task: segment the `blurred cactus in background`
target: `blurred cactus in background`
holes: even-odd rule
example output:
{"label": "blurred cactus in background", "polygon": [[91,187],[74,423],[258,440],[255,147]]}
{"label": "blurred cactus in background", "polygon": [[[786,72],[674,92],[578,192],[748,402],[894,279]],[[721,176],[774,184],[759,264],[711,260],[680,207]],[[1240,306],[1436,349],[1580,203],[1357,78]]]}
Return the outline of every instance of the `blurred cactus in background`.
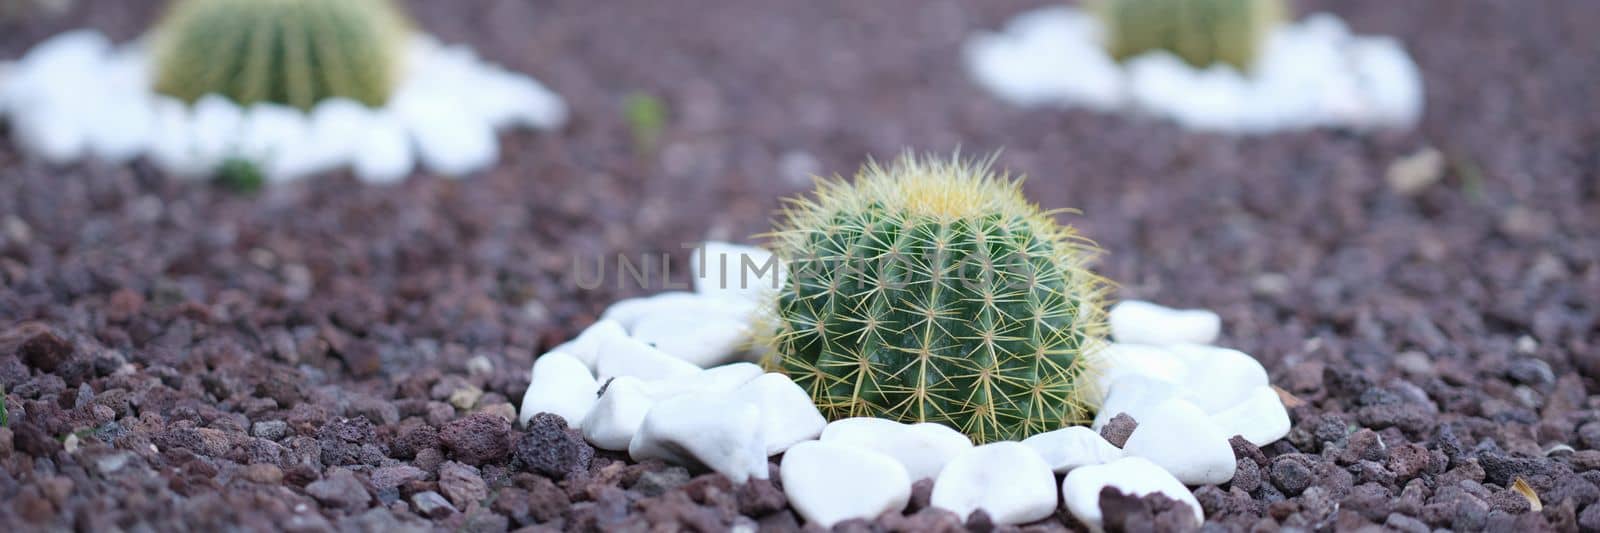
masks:
{"label": "blurred cactus in background", "polygon": [[386,102],[401,72],[405,39],[411,29],[406,17],[391,0],[178,0],[172,5],[155,32],[156,91],[191,102],[210,92],[225,96],[243,105],[269,101],[308,110],[321,100],[343,96],[375,107]]}
{"label": "blurred cactus in background", "polygon": [[1120,61],[1154,50],[1167,50],[1197,68],[1204,68],[1216,63],[1228,64],[1243,72],[1250,69],[1271,30],[1287,16],[1289,10],[1285,0],[1097,0],[1093,6],[1106,28],[1105,43],[1110,54]]}

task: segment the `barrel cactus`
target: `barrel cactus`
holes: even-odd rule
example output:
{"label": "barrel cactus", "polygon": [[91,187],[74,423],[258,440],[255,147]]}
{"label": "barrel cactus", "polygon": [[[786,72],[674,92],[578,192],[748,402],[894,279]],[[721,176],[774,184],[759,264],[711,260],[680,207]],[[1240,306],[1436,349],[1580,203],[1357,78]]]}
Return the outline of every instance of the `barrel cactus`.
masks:
{"label": "barrel cactus", "polygon": [[1244,72],[1250,69],[1270,31],[1283,20],[1288,10],[1284,0],[1099,0],[1095,8],[1106,29],[1106,45],[1110,54],[1120,61],[1153,50],[1168,50],[1196,68],[1204,68],[1216,63],[1228,64]]}
{"label": "barrel cactus", "polygon": [[1057,211],[1043,211],[1023,197],[1019,181],[991,172],[989,164],[904,155],[886,168],[870,162],[851,180],[822,181],[812,196],[790,200],[770,238],[787,275],[770,308],[767,368],[783,372],[808,391],[828,418],[871,416],[910,422],[934,422],[956,428],[979,442],[1014,439],[1089,421],[1094,407],[1094,352],[1105,330],[1101,300],[1107,284],[1086,268],[1098,249],[1053,218]]}
{"label": "barrel cactus", "polygon": [[156,91],[190,102],[212,93],[223,95],[243,105],[269,101],[307,110],[326,98],[345,97],[376,107],[386,102],[399,76],[409,24],[400,9],[389,0],[178,0],[171,7],[155,31]]}

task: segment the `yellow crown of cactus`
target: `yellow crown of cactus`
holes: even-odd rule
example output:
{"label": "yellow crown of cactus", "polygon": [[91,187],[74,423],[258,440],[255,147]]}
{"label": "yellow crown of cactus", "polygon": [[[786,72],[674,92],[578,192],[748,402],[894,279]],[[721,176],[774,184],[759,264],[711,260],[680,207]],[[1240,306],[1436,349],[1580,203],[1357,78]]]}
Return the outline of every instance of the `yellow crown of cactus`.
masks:
{"label": "yellow crown of cactus", "polygon": [[1228,64],[1242,71],[1250,70],[1269,32],[1284,19],[1288,11],[1285,0],[1098,0],[1094,6],[1106,30],[1106,45],[1110,54],[1120,61],[1154,50],[1168,50],[1195,67],[1204,68],[1216,63]]}
{"label": "yellow crown of cactus", "polygon": [[191,102],[207,94],[221,94],[242,105],[271,101],[307,110],[326,98],[345,97],[376,107],[386,102],[400,73],[404,42],[410,27],[405,15],[389,0],[177,0],[155,30],[156,91]]}
{"label": "yellow crown of cactus", "polygon": [[1105,330],[1101,298],[1108,285],[1085,267],[1099,249],[1024,198],[1018,181],[991,172],[989,164],[906,156],[885,168],[869,162],[852,181],[822,181],[811,197],[790,199],[771,238],[787,274],[771,310],[768,368],[786,373],[807,391],[828,418],[871,416],[910,422],[936,422],[959,430],[980,442],[1014,439],[1089,421],[1093,410],[1094,352]]}

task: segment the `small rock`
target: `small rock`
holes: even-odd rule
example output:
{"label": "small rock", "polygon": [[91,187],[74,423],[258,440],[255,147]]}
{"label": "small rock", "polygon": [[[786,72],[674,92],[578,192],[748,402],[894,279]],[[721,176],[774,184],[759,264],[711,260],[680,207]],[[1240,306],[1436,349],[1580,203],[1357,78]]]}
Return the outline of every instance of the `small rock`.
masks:
{"label": "small rock", "polygon": [[1291,425],[1287,410],[1277,392],[1271,386],[1259,386],[1244,401],[1232,407],[1211,415],[1211,419],[1227,435],[1238,435],[1258,446],[1264,446],[1280,439],[1287,435]]}
{"label": "small rock", "polygon": [[1183,382],[1187,372],[1186,364],[1173,353],[1162,346],[1120,342],[1108,343],[1099,355],[1104,362],[1105,371],[1098,380],[1102,388],[1109,390],[1110,386],[1123,376],[1135,374],[1176,385]]}
{"label": "small rock", "polygon": [[1057,497],[1055,482],[1050,465],[1029,447],[1016,442],[996,442],[964,451],[947,463],[936,480],[931,498],[931,505],[954,512],[963,518],[980,509],[985,510],[997,525],[1021,524],[1042,519],[1050,515],[1056,507]]}
{"label": "small rock", "polygon": [[1435,148],[1427,147],[1410,155],[1397,159],[1390,164],[1385,175],[1386,182],[1391,190],[1402,196],[1411,196],[1420,192],[1438,181],[1442,177],[1444,159],[1443,154]]}
{"label": "small rock", "polygon": [[351,471],[341,468],[336,468],[332,474],[320,480],[311,483],[306,486],[306,492],[323,504],[332,507],[350,509],[364,509],[371,500],[371,496],[362,484]]}
{"label": "small rock", "polygon": [[68,361],[76,351],[72,344],[49,330],[42,327],[36,327],[37,331],[24,341],[16,348],[16,352],[23,362],[32,367],[47,373],[55,371],[59,365]]}
{"label": "small rock", "polygon": [[472,385],[467,385],[456,389],[450,394],[447,402],[458,410],[465,411],[469,410],[476,405],[478,401],[483,395],[483,391],[477,387]]}
{"label": "small rock", "polygon": [[253,464],[246,467],[244,471],[244,477],[253,482],[265,485],[277,485],[283,482],[284,474],[278,466],[270,464]]}
{"label": "small rock", "polygon": [[268,440],[277,441],[288,435],[288,427],[286,422],[279,420],[271,420],[269,421],[261,421],[253,423],[251,429],[252,436]]}
{"label": "small rock", "polygon": [[760,410],[761,430],[767,456],[777,455],[798,442],[816,439],[828,424],[807,392],[794,383],[788,376],[778,373],[768,373],[750,381],[733,392],[737,399],[755,406]]}
{"label": "small rock", "polygon": [[530,373],[530,383],[522,401],[519,423],[526,424],[535,414],[546,412],[558,415],[571,424],[580,424],[597,401],[599,385],[585,364],[575,357],[562,352],[550,352],[540,357],[534,364]]}
{"label": "small rock", "polygon": [[828,529],[838,522],[853,519],[870,519],[884,513],[903,510],[910,496],[911,484],[904,468],[895,459],[869,450],[829,442],[809,441],[792,446],[785,455],[780,468],[780,475],[789,503],[809,522]]}
{"label": "small rock", "polygon": [[1268,473],[1273,484],[1286,495],[1293,497],[1298,495],[1311,485],[1314,479],[1310,461],[1306,456],[1299,454],[1289,454],[1276,457],[1269,466]]}
{"label": "small rock", "polygon": [[668,466],[658,470],[652,470],[642,473],[631,489],[647,497],[655,497],[688,483],[691,477],[685,468],[676,466]]}
{"label": "small rock", "polygon": [[1109,320],[1112,336],[1117,342],[1158,345],[1186,343],[1199,344],[1212,344],[1220,334],[1220,317],[1211,311],[1199,309],[1187,310],[1172,309],[1148,302],[1136,300],[1127,300],[1114,305],[1109,312]]}
{"label": "small rock", "polygon": [[1234,475],[1235,461],[1227,435],[1198,408],[1186,401],[1174,399],[1163,404],[1148,415],[1140,417],[1140,423],[1122,448],[1125,455],[1145,458],[1165,469],[1179,480],[1188,485],[1224,484]]}
{"label": "small rock", "polygon": [[512,446],[512,430],[509,422],[503,418],[491,414],[475,413],[444,425],[440,433],[441,444],[450,452],[452,457],[462,462],[472,465],[479,465],[500,460],[510,453]]}
{"label": "small rock", "polygon": [[1124,452],[1087,427],[1076,426],[1034,435],[1021,442],[1034,449],[1052,468],[1055,473],[1064,474],[1075,468],[1088,465],[1108,463],[1122,457]]}
{"label": "small rock", "polygon": [[899,462],[912,480],[935,479],[950,460],[974,446],[968,437],[944,425],[932,423],[906,424],[881,418],[859,417],[838,420],[828,424],[819,437],[824,442],[861,448],[881,453]]}
{"label": "small rock", "polygon": [[1097,529],[1104,523],[1099,497],[1105,488],[1111,487],[1124,494],[1142,496],[1152,494],[1159,494],[1187,505],[1193,510],[1196,526],[1204,520],[1203,510],[1195,497],[1181,482],[1159,466],[1143,458],[1137,457],[1128,457],[1103,465],[1092,465],[1075,469],[1067,475],[1062,484],[1061,491],[1065,505],[1072,515],[1085,524]]}
{"label": "small rock", "polygon": [[1100,435],[1113,445],[1119,448],[1124,446],[1128,438],[1137,427],[1137,420],[1125,413],[1118,413],[1107,422],[1100,430]]}
{"label": "small rock", "polygon": [[667,379],[690,376],[698,373],[702,369],[633,338],[610,338],[600,347],[596,365],[598,380],[602,383],[612,378],[629,376],[647,380]]}
{"label": "small rock", "polygon": [[1091,428],[1098,430],[1103,429],[1111,418],[1124,414],[1135,420],[1142,420],[1168,400],[1178,397],[1180,392],[1178,386],[1171,383],[1139,375],[1127,375],[1112,383],[1107,391],[1106,397]]}
{"label": "small rock", "polygon": [[733,392],[753,380],[767,373],[758,365],[746,362],[740,362],[704,369],[691,376],[656,380],[646,382],[645,391],[656,401],[683,394],[697,392]]}
{"label": "small rock", "polygon": [[603,394],[586,416],[580,425],[585,439],[597,448],[615,451],[626,450],[655,402],[645,390],[645,383],[637,378],[625,376],[611,380],[606,386]]}
{"label": "small rock", "polygon": [[478,468],[452,461],[440,465],[438,485],[441,492],[454,504],[457,509],[468,508],[470,504],[481,502],[488,497],[488,488]]}
{"label": "small rock", "polygon": [[412,504],[418,514],[425,517],[436,519],[448,516],[457,512],[456,508],[440,494],[434,491],[425,491],[414,494],[411,499]]}
{"label": "small rock", "polygon": [[594,449],[589,446],[580,435],[568,428],[566,423],[559,416],[549,413],[540,413],[530,420],[528,433],[524,434],[516,444],[515,455],[518,462],[531,471],[558,480],[581,475],[589,469],[594,457]]}
{"label": "small rock", "polygon": [[742,483],[750,477],[765,479],[768,474],[760,408],[724,394],[705,393],[684,395],[662,401],[651,408],[628,447],[629,455],[636,461],[658,459],[676,464],[708,469],[725,475],[736,483]]}

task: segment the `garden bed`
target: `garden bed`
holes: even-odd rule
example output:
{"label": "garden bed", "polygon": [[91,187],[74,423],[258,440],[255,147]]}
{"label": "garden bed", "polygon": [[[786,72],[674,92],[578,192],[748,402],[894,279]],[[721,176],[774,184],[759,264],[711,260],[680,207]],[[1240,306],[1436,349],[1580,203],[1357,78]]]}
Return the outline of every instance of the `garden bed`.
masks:
{"label": "garden bed", "polygon": [[[851,173],[867,155],[887,159],[905,149],[999,155],[997,166],[1028,175],[1029,198],[1047,207],[1078,207],[1084,214],[1061,217],[1108,250],[1096,271],[1121,285],[1115,296],[1217,310],[1225,327],[1219,343],[1255,355],[1292,400],[1290,437],[1261,449],[1239,446],[1240,470],[1231,483],[1195,490],[1208,522],[1227,527],[1536,529],[1600,529],[1600,302],[1600,117],[1593,69],[1600,4],[1479,0],[1303,2],[1302,10],[1336,12],[1357,32],[1400,38],[1424,72],[1428,108],[1417,131],[1362,134],[1327,130],[1245,138],[1185,132],[1161,120],[1014,108],[987,95],[962,70],[961,43],[1042,2],[530,2],[490,0],[463,5],[412,1],[420,24],[444,41],[472,43],[484,58],[539,78],[568,101],[572,121],[560,132],[503,135],[500,165],[460,181],[424,174],[391,186],[368,186],[343,173],[240,194],[163,175],[147,163],[50,166],[28,160],[0,133],[0,370],[12,422],[0,434],[0,522],[44,528],[188,528],[391,529],[403,526],[491,531],[532,525],[581,530],[799,528],[775,480],[744,484],[600,452],[587,468],[571,468],[587,445],[560,430],[497,424],[522,398],[534,356],[582,331],[608,303],[665,286],[581,289],[572,278],[573,258],[671,256],[683,266],[690,242],[743,239],[765,230],[778,198],[810,187],[809,174]],[[37,40],[86,25],[125,41],[153,15],[154,1],[85,0],[63,19],[0,22],[0,57],[15,58]],[[636,89],[660,98],[672,115],[655,151],[636,148],[620,107]],[[927,508],[928,483],[921,484],[905,514],[878,518],[877,527],[922,530],[963,525],[953,514]],[[1137,529],[1179,517],[1154,500],[1107,508],[1107,522]],[[1441,155],[1434,172],[1390,172],[1395,162],[1433,148]],[[1064,511],[1034,528],[1078,528]],[[1543,509],[1510,487],[1521,478]]]}

